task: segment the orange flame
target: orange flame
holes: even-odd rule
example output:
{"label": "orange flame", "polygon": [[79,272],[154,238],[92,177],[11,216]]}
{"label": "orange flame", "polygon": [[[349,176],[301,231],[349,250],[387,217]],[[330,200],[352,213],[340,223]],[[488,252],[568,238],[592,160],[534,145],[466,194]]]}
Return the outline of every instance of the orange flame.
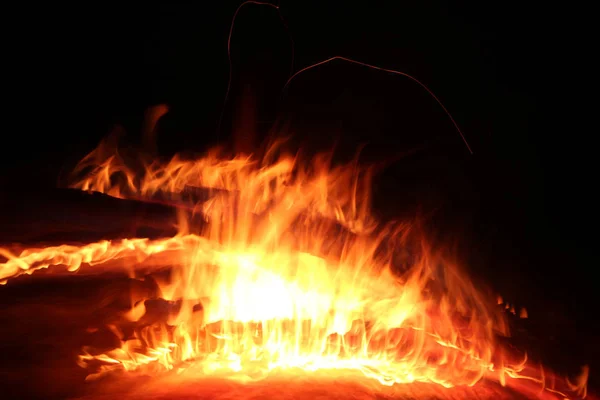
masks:
{"label": "orange flame", "polygon": [[[172,267],[169,281],[160,281],[161,298],[178,305],[165,321],[139,326],[134,339],[124,340],[121,348],[102,353],[86,347],[79,359],[83,367],[101,364],[99,374],[115,370],[179,369],[193,365],[205,374],[222,375],[244,380],[259,379],[277,369],[300,368],[306,370],[357,370],[385,385],[413,382],[430,382],[445,386],[473,385],[486,376],[505,384],[524,380],[536,382],[543,392],[565,394],[548,383],[543,370],[534,373],[526,360],[512,361],[497,342],[498,335],[508,335],[504,311],[497,304],[502,302],[478,290],[447,255],[430,247],[413,225],[394,223],[380,225],[371,215],[369,193],[371,172],[355,163],[333,167],[328,157],[320,154],[307,166],[280,151],[280,142],[275,143],[260,161],[250,157],[222,158],[216,150],[195,161],[176,157],[164,164],[148,163],[140,176],[105,142],[82,160],[75,172],[87,174],[72,186],[124,198],[155,200],[156,196],[183,204],[179,236],[157,240],[137,239],[98,242],[80,246],[60,246],[14,252],[0,250],[6,261],[0,265],[0,281],[5,282],[12,277],[52,266],[66,266],[70,272],[88,265],[100,270],[130,266],[133,274],[148,274],[168,264]],[[210,188],[211,198],[197,204],[184,195],[189,187]],[[146,302],[139,302],[123,317],[130,322],[140,321],[146,313]],[[585,397],[587,369],[581,379],[566,386],[569,391]],[[189,211],[201,213],[207,222],[201,229],[189,225]],[[117,324],[111,328],[123,338]]]}

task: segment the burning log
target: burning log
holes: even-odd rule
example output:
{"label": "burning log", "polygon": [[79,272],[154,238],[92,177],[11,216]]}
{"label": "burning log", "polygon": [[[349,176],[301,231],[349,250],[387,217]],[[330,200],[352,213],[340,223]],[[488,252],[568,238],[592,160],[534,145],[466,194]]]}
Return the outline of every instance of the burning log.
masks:
{"label": "burning log", "polygon": [[118,199],[104,194],[70,189],[54,189],[45,191],[19,192],[1,200],[2,212],[1,216],[3,229],[0,233],[0,243],[81,242],[90,242],[106,239],[116,239],[128,237],[161,237],[176,235],[177,207],[130,200]]}
{"label": "burning log", "polygon": [[[174,236],[177,232],[177,213],[181,211],[193,211],[198,205],[218,196],[232,196],[227,202],[233,209],[230,217],[235,217],[236,213],[238,192],[188,185],[182,192],[175,194],[165,191],[157,191],[151,196],[129,199],[113,197],[99,192],[90,192],[73,189],[61,189],[39,190],[34,192],[20,191],[11,196],[0,199],[2,225],[4,229],[0,233],[0,243],[58,243],[75,242],[79,243],[137,237],[153,238]],[[339,233],[349,230],[337,221],[321,216],[319,221],[314,222],[317,226],[332,225]],[[205,224],[201,216],[197,215],[193,222],[196,230],[201,230]],[[300,220],[306,220],[305,216],[300,216]]]}
{"label": "burning log", "polygon": [[[45,220],[41,214],[44,209],[39,209],[37,214],[12,213],[14,231],[3,232],[0,241],[8,244],[7,248],[0,248],[0,284],[18,276],[52,268],[47,272],[53,275],[69,275],[76,271],[81,275],[92,275],[129,272],[139,276],[183,266],[198,247],[211,251],[219,247],[219,240],[211,244],[211,240],[194,234],[178,236],[174,221],[178,208],[115,198],[96,193],[87,193],[68,190],[63,195],[52,198],[54,202],[46,203]],[[315,251],[330,258],[338,258],[344,249],[344,243],[354,240],[360,240],[360,236],[352,232],[338,222],[323,217],[300,215],[292,226],[294,240],[301,242],[310,236],[304,227],[308,218],[322,230],[324,241],[319,241]],[[26,228],[33,224],[37,216],[41,222],[39,233],[27,234]],[[211,224],[199,219],[195,229],[210,229]],[[57,203],[57,198],[68,199],[62,206]],[[16,223],[19,219],[26,222],[23,227]],[[257,221],[265,218],[254,214]],[[66,216],[62,221],[58,216],[62,214]],[[14,201],[12,207],[18,209]]]}

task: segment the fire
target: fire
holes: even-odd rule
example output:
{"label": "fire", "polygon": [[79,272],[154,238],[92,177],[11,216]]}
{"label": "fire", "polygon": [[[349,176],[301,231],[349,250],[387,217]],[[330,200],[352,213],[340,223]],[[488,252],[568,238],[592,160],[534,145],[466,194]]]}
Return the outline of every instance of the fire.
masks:
{"label": "fire", "polygon": [[[105,142],[81,161],[75,172],[82,177],[71,186],[86,191],[99,191],[115,197],[171,202],[181,208],[178,236],[155,240],[139,238],[14,251],[1,249],[0,279],[3,283],[16,276],[44,268],[103,271],[127,267],[133,276],[151,275],[169,266],[169,279],[156,278],[160,291],[159,298],[134,299],[132,308],[121,318],[136,327],[134,336],[127,338],[118,322],[110,327],[122,340],[122,347],[107,352],[85,347],[79,358],[80,366],[97,369],[89,378],[115,370],[148,372],[194,370],[200,375],[223,376],[244,381],[261,379],[275,371],[301,369],[307,371],[356,370],[384,385],[417,382],[435,383],[445,387],[473,385],[484,378],[515,386],[518,382],[536,382],[540,390],[565,396],[564,390],[585,397],[587,369],[577,382],[566,382],[559,388],[549,383],[548,374],[531,368],[526,357],[513,357],[498,342],[498,337],[509,335],[504,312],[496,300],[475,287],[447,253],[432,248],[414,224],[391,223],[379,224],[371,212],[369,194],[371,171],[355,162],[341,166],[332,166],[330,157],[318,154],[309,164],[283,152],[278,141],[260,159],[250,156],[223,157],[216,149],[200,159],[188,160],[177,156],[165,163],[151,162],[136,168]],[[168,316],[158,321],[144,322],[152,301],[161,300],[168,304]],[[194,189],[206,188],[207,198],[194,198]],[[202,224],[194,223],[193,215],[202,215]]]}

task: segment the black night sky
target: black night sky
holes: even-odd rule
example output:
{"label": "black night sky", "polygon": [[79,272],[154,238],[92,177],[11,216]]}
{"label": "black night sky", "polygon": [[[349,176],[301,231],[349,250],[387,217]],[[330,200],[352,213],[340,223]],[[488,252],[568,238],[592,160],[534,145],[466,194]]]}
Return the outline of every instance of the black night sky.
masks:
{"label": "black night sky", "polygon": [[[365,144],[364,161],[388,160],[410,150],[417,150],[390,165],[376,182],[375,194],[381,215],[409,215],[417,210],[434,210],[441,232],[470,251],[471,268],[508,297],[551,320],[555,313],[568,316],[555,322],[559,332],[562,326],[584,339],[597,336],[594,238],[596,220],[592,110],[589,37],[592,29],[583,10],[567,10],[539,2],[456,2],[437,1],[368,2],[280,1],[280,16],[274,7],[248,5],[240,9],[231,40],[232,82],[219,133],[218,126],[228,81],[227,41],[232,17],[240,1],[146,3],[135,7],[98,2],[87,2],[14,14],[19,26],[13,30],[4,61],[12,72],[3,76],[9,87],[13,124],[3,130],[2,192],[9,196],[41,186],[55,186],[59,176],[94,147],[116,124],[123,126],[132,142],[138,141],[145,108],[163,102],[172,108],[159,125],[159,150],[164,157],[179,151],[201,151],[220,141],[228,141],[240,129],[247,107],[254,106],[256,142],[275,126],[285,133],[293,133],[306,146],[327,147],[337,139],[340,153],[352,155],[358,145]],[[475,152],[471,156],[447,116],[426,92],[408,79],[337,61],[301,74],[282,92],[283,85],[289,76],[293,53],[293,71],[337,55],[411,74],[432,89],[450,111]],[[598,345],[572,350],[579,363],[595,363]]]}

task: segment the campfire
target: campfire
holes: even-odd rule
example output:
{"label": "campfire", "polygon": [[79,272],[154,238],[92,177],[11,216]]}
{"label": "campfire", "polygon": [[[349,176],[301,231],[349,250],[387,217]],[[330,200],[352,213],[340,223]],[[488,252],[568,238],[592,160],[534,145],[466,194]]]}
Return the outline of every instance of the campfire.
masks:
{"label": "campfire", "polygon": [[[562,376],[528,357],[527,350],[511,343],[511,320],[530,318],[526,308],[507,303],[467,272],[450,245],[434,241],[420,219],[380,220],[372,205],[372,180],[378,169],[360,162],[358,157],[347,163],[334,162],[333,153],[308,154],[292,147],[285,138],[274,138],[254,154],[232,154],[223,148],[213,148],[201,156],[177,155],[166,161],[157,156],[155,124],[169,109],[163,104],[150,109],[143,129],[145,152],[120,148],[117,136],[111,135],[78,163],[58,197],[35,195],[30,224],[24,224],[17,218],[4,224],[0,245],[0,291],[40,277],[48,288],[56,277],[72,279],[72,287],[87,281],[74,296],[85,305],[67,313],[65,304],[42,305],[31,313],[74,321],[63,330],[69,334],[47,340],[57,346],[72,339],[78,345],[76,357],[70,360],[84,376],[81,383],[91,388],[83,398],[272,398],[401,399],[405,398],[586,399],[589,368],[583,365],[578,376]],[[336,56],[292,73],[284,87],[298,74],[335,60],[408,78],[436,101],[472,152],[454,119],[429,88],[408,74]],[[45,215],[39,202],[61,204],[61,215]],[[83,301],[89,281],[104,288]],[[284,22],[277,5],[249,0],[241,5],[250,4],[272,7]],[[13,320],[27,318],[18,304]],[[41,304],[55,297],[41,295]],[[230,66],[227,99],[231,85],[231,53]]]}
{"label": "campfire", "polygon": [[90,381],[105,377],[149,376],[189,381],[231,380],[249,388],[258,383],[299,375],[363,382],[373,390],[402,387],[450,389],[481,386],[494,382],[528,397],[559,398],[585,398],[588,368],[575,379],[562,378],[529,361],[525,352],[506,343],[510,333],[507,318],[511,313],[526,319],[528,311],[507,305],[468,278],[449,250],[432,246],[418,221],[378,221],[370,206],[371,169],[356,162],[336,166],[328,153],[309,158],[285,151],[284,140],[273,141],[260,157],[249,155],[228,156],[218,148],[195,160],[177,156],[166,162],[130,157],[108,140],[78,163],[70,186],[89,196],[101,196],[139,203],[156,203],[176,211],[176,217],[167,222],[177,233],[161,238],[135,237],[24,248],[16,243],[1,249],[0,280],[5,285],[21,275],[98,275],[116,272],[150,283],[151,290],[131,291],[129,306],[114,314],[108,324],[88,326],[88,331],[109,330],[119,341],[112,349],[91,344],[82,347],[77,359]]}

